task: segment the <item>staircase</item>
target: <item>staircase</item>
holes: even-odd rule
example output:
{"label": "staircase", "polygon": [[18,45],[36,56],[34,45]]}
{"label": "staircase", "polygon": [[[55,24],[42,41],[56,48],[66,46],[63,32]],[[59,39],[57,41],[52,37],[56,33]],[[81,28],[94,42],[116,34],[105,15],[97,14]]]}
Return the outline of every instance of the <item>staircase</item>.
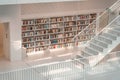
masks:
{"label": "staircase", "polygon": [[[96,66],[105,56],[111,52],[114,48],[120,44],[120,15],[118,15],[117,11],[120,12],[120,9],[119,11],[117,10],[120,4],[120,0],[118,0],[114,5],[110,7],[110,8],[112,12],[111,13],[106,11],[96,19],[97,20],[92,23],[93,24],[98,20],[100,20],[103,15],[104,17],[107,16],[106,18],[109,17],[109,19],[112,14],[112,16],[111,21],[107,20],[109,21],[108,24],[105,25],[104,28],[97,33],[95,33],[96,35],[88,41],[87,42],[82,50],[77,51],[77,54],[75,55],[75,59],[78,59],[78,62],[81,64],[86,65],[92,67]],[[87,27],[77,35],[74,38],[74,40],[79,38],[80,39],[79,37],[83,35],[85,30],[89,30],[89,28],[91,25],[91,24]],[[102,20],[106,20],[108,19],[104,19]]]}
{"label": "staircase", "polygon": [[[100,35],[95,36],[93,39],[88,42],[84,49],[79,52],[80,53],[76,55],[76,58],[82,58],[85,60],[80,60],[81,63],[87,64],[89,63],[86,63],[86,61],[89,62],[90,67],[91,66],[95,66],[103,57],[109,53],[119,44],[120,44],[120,25],[116,24],[113,24],[117,22],[115,21],[119,21],[120,23],[120,16],[119,16],[113,20],[112,23],[105,27],[99,34]],[[93,58],[88,58],[91,57]],[[102,56],[99,56],[100,55]],[[100,57],[97,57],[98,56]]]}

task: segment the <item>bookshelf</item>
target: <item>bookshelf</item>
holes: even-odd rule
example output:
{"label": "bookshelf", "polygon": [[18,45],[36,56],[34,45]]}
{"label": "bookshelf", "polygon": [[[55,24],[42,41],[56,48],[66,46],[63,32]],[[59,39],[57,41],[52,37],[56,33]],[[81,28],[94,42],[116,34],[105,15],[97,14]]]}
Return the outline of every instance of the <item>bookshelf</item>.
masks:
{"label": "bookshelf", "polygon": [[[49,48],[50,49],[54,49],[68,47],[75,42],[72,42],[72,38],[86,27],[94,20],[96,19],[97,15],[97,13],[92,13],[88,14],[81,14],[77,15],[63,16],[54,17],[46,18],[27,19],[23,19],[22,22],[22,46],[26,48],[26,53],[33,53],[45,50]],[[79,42],[88,40],[94,35],[95,29],[96,26],[91,26],[89,30],[83,33],[85,33],[85,34],[79,37],[77,37],[81,39],[82,40],[77,42]]]}

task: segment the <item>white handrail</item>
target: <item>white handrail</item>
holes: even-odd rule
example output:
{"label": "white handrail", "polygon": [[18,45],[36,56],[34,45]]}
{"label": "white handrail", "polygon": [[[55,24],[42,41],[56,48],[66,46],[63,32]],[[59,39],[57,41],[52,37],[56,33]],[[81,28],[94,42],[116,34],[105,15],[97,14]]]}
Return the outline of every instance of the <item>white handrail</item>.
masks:
{"label": "white handrail", "polygon": [[[119,4],[120,0],[119,0],[116,2],[109,8],[108,9],[108,10],[106,10],[100,15],[95,19],[97,20],[95,20],[85,28],[74,37],[73,37],[72,41],[74,41],[74,39],[82,33],[83,33],[83,31],[87,29],[90,25],[94,24],[94,22],[95,22],[101,18],[106,12],[108,12],[109,9],[111,10],[112,12],[115,8],[116,9],[120,6],[120,2]],[[119,6],[116,6],[117,5]]]}
{"label": "white handrail", "polygon": [[[116,9],[119,5],[120,7],[120,2],[119,4],[120,0],[116,1],[109,9],[113,10]],[[116,7],[116,5],[117,5],[117,6]]]}
{"label": "white handrail", "polygon": [[[95,38],[102,32],[107,28],[115,21],[116,21],[116,19],[120,18],[120,16],[117,17],[112,21],[104,28],[98,33],[96,35],[94,38]],[[91,41],[93,38],[92,39],[87,42],[87,43]]]}

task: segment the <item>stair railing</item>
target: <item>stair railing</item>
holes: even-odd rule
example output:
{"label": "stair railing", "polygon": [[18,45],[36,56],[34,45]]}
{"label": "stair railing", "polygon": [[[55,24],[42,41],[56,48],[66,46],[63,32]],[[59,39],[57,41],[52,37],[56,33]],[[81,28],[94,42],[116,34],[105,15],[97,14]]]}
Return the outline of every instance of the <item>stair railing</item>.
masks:
{"label": "stair railing", "polygon": [[118,1],[114,3],[111,7],[107,8],[103,13],[96,18],[96,20],[95,20],[86,27],[73,38],[72,41],[74,42],[72,46],[73,46],[73,50],[74,48],[75,47],[83,46],[83,44],[86,45],[88,44],[85,44],[92,40],[95,36],[99,35],[110,22],[111,24],[111,21],[117,17],[120,13],[120,0],[118,0]]}

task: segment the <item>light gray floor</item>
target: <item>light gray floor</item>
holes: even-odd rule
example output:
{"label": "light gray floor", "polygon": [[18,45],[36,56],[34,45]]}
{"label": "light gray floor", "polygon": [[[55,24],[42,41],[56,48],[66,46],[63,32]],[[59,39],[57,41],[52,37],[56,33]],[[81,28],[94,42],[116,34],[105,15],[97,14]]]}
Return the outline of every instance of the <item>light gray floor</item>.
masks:
{"label": "light gray floor", "polygon": [[[57,56],[59,55],[54,55],[54,57],[49,59],[34,61],[27,60],[27,61],[14,62],[10,62],[6,61],[3,59],[0,60],[1,61],[0,64],[0,80],[96,80],[98,78],[102,80],[103,77],[103,80],[107,79],[111,80],[115,80],[113,78],[107,77],[105,77],[113,74],[115,78],[119,78],[120,77],[116,75],[116,77],[114,74],[120,73],[119,71],[120,67],[120,58],[116,58],[116,57],[112,59],[108,60],[108,62],[102,63],[101,66],[98,66],[91,69],[92,68],[86,67],[85,71],[84,69],[83,71],[83,66],[79,65],[81,64],[77,62],[79,61],[68,61],[70,60],[65,61],[65,59],[69,59],[71,55],[71,53],[67,53],[70,54],[66,56],[64,55],[66,54],[61,54],[65,56],[60,57]],[[48,63],[51,62],[53,63]],[[44,63],[46,64],[43,64]]]}
{"label": "light gray floor", "polygon": [[[97,67],[90,69],[92,68],[86,68],[86,70],[84,70],[80,67],[79,66],[77,63],[73,62],[70,61],[56,64],[47,65],[41,66],[43,65],[33,66],[32,68],[28,68],[23,70],[18,70],[13,72],[0,74],[0,80],[97,80],[95,79],[100,80],[104,79],[103,80],[107,79],[111,80],[115,80],[114,77],[118,79],[120,79],[120,77],[117,75],[114,74],[118,74],[120,73],[119,69],[120,71],[120,61],[119,59],[117,60],[113,60],[108,62],[104,64],[101,64],[101,66],[97,66]],[[111,76],[110,75],[112,75],[112,74],[116,76],[112,76],[113,77],[111,78],[110,78]],[[110,76],[109,78],[108,76],[109,76]]]}

